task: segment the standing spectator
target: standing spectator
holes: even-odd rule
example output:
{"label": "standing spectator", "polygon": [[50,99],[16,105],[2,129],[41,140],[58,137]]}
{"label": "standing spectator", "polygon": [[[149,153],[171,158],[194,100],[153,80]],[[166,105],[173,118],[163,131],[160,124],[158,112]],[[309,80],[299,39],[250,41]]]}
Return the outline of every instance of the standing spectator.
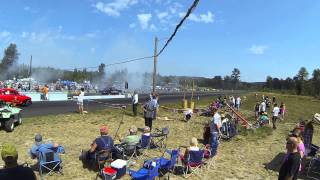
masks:
{"label": "standing spectator", "polygon": [[28,167],[22,165],[18,165],[17,161],[18,159],[18,153],[15,147],[11,144],[3,144],[1,154],[2,160],[3,160],[5,164],[4,169],[0,169],[0,179],[3,180],[36,180],[36,177],[32,169]]}
{"label": "standing spectator", "polygon": [[297,180],[298,173],[300,165],[301,159],[301,157],[298,151],[298,142],[297,138],[293,137],[289,137],[287,140],[286,147],[288,154],[288,155],[282,165],[279,172],[278,180]]}
{"label": "standing spectator", "polygon": [[284,103],[282,102],[280,106],[280,111],[281,119],[284,120],[285,115],[286,111],[286,107]]}
{"label": "standing spectator", "polygon": [[255,114],[255,118],[258,119],[259,115],[259,110],[260,110],[259,106],[260,108],[260,104],[261,103],[257,102],[254,109]]}
{"label": "standing spectator", "polygon": [[259,107],[260,116],[262,114],[266,111],[266,105],[265,101],[262,101]]}
{"label": "standing spectator", "polygon": [[272,99],[272,104],[275,104],[276,102],[276,97],[274,95]]}
{"label": "standing spectator", "polygon": [[152,122],[156,117],[157,104],[153,101],[148,98],[146,103],[145,104],[143,108],[144,108],[144,112],[145,126],[151,127],[149,128],[152,129]]}
{"label": "standing spectator", "polygon": [[132,102],[133,112],[134,116],[137,116],[137,112],[138,100],[138,95],[136,91],[134,91],[132,98]]}
{"label": "standing spectator", "polygon": [[273,129],[276,129],[276,122],[278,118],[280,110],[278,106],[276,105],[278,104],[274,104],[274,107],[272,113],[273,114],[272,121],[273,125]]}
{"label": "standing spectator", "polygon": [[220,129],[221,129],[222,124],[221,117],[217,110],[218,109],[215,109],[215,113],[213,118],[211,122],[210,123],[210,128],[211,138],[210,145],[212,153],[212,156],[216,155],[218,149],[219,143],[219,137],[221,133]]}
{"label": "standing spectator", "polygon": [[232,96],[232,107],[236,108],[235,107],[236,105],[235,102],[236,104],[234,96]]}
{"label": "standing spectator", "polygon": [[237,96],[235,103],[236,104],[236,108],[239,112],[241,101],[241,100],[240,96]]}
{"label": "standing spectator", "polygon": [[48,100],[48,95],[49,89],[47,83],[42,89],[43,96],[44,100]]}
{"label": "standing spectator", "polygon": [[80,114],[84,114],[84,94],[85,96],[84,88],[82,88],[81,87],[80,92],[78,95],[77,104],[78,104],[79,112]]}

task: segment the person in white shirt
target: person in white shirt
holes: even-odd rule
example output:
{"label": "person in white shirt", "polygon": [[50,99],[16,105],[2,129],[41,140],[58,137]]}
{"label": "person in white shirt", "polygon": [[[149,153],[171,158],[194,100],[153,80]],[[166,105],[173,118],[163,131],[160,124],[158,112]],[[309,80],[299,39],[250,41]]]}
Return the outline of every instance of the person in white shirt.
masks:
{"label": "person in white shirt", "polygon": [[260,114],[260,115],[266,111],[266,105],[265,101],[262,101],[259,108]]}
{"label": "person in white shirt", "polygon": [[80,91],[79,96],[78,94],[77,102],[79,110],[79,113],[82,114],[84,113],[83,101],[84,99],[84,88],[81,88]]}
{"label": "person in white shirt", "polygon": [[272,121],[273,125],[273,129],[276,129],[276,122],[278,118],[280,110],[280,108],[276,105],[278,104],[274,104],[274,107],[272,113],[273,114]]}
{"label": "person in white shirt", "polygon": [[236,108],[239,112],[241,101],[241,99],[239,95],[236,99],[235,104],[236,104]]}
{"label": "person in white shirt", "polygon": [[138,94],[135,90],[132,97],[132,101],[133,113],[135,117],[137,114],[138,99]]}
{"label": "person in white shirt", "polygon": [[184,110],[185,120],[188,121],[191,119],[193,113],[192,109],[188,108],[187,108],[185,112]]}

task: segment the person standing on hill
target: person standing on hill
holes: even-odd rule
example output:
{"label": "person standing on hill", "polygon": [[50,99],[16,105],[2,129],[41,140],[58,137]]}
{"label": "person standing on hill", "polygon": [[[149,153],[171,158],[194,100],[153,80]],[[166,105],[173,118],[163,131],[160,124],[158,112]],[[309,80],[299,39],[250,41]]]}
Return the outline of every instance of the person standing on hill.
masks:
{"label": "person standing on hill", "polygon": [[237,96],[235,103],[236,104],[236,108],[239,112],[241,101],[241,100],[240,96]]}
{"label": "person standing on hill", "polygon": [[132,98],[132,102],[133,112],[134,116],[137,116],[137,112],[138,100],[138,95],[137,91],[134,91]]}
{"label": "person standing on hill", "polygon": [[266,105],[265,101],[262,101],[259,107],[260,115],[264,113],[266,110]]}
{"label": "person standing on hill", "polygon": [[80,92],[78,96],[77,103],[78,104],[79,112],[80,114],[84,114],[84,94],[85,96],[84,88],[82,88],[81,87]]}
{"label": "person standing on hill", "polygon": [[273,114],[272,121],[273,125],[273,129],[276,129],[276,122],[278,118],[280,111],[280,110],[277,104],[274,104],[274,107],[272,113]]}

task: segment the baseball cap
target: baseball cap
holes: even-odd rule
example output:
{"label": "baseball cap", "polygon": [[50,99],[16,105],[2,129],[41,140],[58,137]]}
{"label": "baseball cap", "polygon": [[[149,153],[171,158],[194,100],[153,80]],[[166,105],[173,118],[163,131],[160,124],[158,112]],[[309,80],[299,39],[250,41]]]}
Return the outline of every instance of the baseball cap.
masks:
{"label": "baseball cap", "polygon": [[41,142],[42,140],[42,135],[41,134],[37,134],[35,137],[35,142]]}
{"label": "baseball cap", "polygon": [[6,144],[3,144],[1,154],[1,156],[3,160],[9,157],[16,158],[18,157],[18,153],[15,147],[14,146],[14,145],[8,143],[4,143]]}

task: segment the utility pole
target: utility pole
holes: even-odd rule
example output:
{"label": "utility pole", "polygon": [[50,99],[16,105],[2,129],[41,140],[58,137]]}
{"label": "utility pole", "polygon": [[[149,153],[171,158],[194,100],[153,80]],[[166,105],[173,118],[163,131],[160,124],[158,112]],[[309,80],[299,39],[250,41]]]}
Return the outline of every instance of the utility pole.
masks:
{"label": "utility pole", "polygon": [[29,67],[29,77],[33,76],[32,75],[32,55],[31,55]]}
{"label": "utility pole", "polygon": [[155,37],[154,53],[154,63],[153,78],[153,93],[155,93],[156,89],[156,84],[157,68],[157,49],[158,39],[159,38]]}

